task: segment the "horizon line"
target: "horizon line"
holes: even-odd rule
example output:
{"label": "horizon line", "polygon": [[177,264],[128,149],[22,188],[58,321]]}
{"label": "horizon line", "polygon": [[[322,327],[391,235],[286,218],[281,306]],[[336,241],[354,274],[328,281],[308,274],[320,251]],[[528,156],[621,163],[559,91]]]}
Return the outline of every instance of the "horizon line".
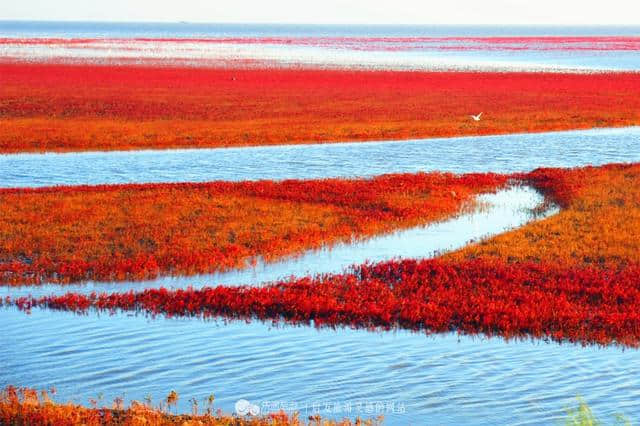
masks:
{"label": "horizon line", "polygon": [[279,22],[271,21],[267,22],[253,21],[201,21],[179,20],[123,20],[77,19],[62,19],[48,20],[24,18],[0,18],[0,22],[21,22],[54,23],[95,23],[118,24],[171,24],[194,25],[289,25],[294,26],[298,25],[321,26],[410,26],[419,27],[423,26],[440,27],[467,26],[492,26],[515,27],[632,27],[640,28],[640,24],[620,23],[582,23],[578,24],[572,23],[535,23],[531,24],[525,23],[413,23],[386,23],[374,22],[370,23],[354,22]]}

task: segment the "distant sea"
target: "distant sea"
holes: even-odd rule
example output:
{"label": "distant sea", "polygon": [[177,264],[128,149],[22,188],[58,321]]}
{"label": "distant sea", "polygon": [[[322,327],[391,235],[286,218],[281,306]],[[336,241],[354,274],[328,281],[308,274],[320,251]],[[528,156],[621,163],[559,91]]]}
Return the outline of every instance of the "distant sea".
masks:
{"label": "distant sea", "polygon": [[[313,67],[418,70],[558,71],[563,72],[640,71],[640,26],[491,26],[339,25],[153,23],[0,21],[0,60],[82,62],[132,62],[169,63],[193,66],[221,66],[254,64],[251,66],[308,66]],[[486,37],[511,37],[511,40],[491,40]],[[546,36],[558,37],[553,40],[544,40]],[[67,39],[82,39],[67,44]]]}

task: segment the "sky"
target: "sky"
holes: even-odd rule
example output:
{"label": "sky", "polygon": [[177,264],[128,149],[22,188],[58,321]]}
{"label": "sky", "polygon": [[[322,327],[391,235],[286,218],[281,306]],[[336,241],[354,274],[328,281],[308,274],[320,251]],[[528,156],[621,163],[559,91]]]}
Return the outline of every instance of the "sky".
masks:
{"label": "sky", "polygon": [[217,22],[352,24],[549,24],[592,25],[596,24],[635,25],[640,24],[640,2],[636,0],[479,0],[309,0],[74,0],[0,0],[0,19],[16,20],[79,20],[102,21]]}

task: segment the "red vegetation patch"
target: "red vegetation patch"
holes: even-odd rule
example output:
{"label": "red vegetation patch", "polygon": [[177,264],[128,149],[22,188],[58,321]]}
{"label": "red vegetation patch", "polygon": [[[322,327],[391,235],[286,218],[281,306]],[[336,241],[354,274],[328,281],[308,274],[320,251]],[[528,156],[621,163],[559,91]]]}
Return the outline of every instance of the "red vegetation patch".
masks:
{"label": "red vegetation patch", "polygon": [[[353,71],[343,70],[248,69],[218,69],[121,66],[32,64],[0,64],[0,152],[73,151],[154,148],[240,146],[414,138],[444,136],[476,135],[633,125],[640,123],[640,73],[595,74]],[[472,121],[468,114],[484,112],[481,122]]]}
{"label": "red vegetation patch", "polygon": [[480,192],[492,191],[506,184],[509,177],[495,174],[473,174],[461,175],[430,173],[418,174],[385,175],[371,179],[342,179],[204,183],[83,186],[0,190],[0,283],[21,284],[49,281],[65,283],[86,280],[108,280],[145,279],[164,274],[186,275],[246,267],[248,262],[258,257],[271,261],[324,245],[373,235],[444,219],[457,213]]}
{"label": "red vegetation patch", "polygon": [[10,302],[25,310],[38,306],[84,313],[91,309],[102,311],[133,311],[172,316],[197,316],[284,321],[295,324],[312,322],[317,326],[344,326],[387,329],[398,327],[434,333],[456,331],[466,334],[500,335],[507,338],[530,337],[591,344],[617,344],[633,346],[640,344],[640,266],[630,266],[621,270],[606,270],[590,267],[564,267],[559,265],[526,263],[512,264],[474,260],[456,263],[439,260],[407,261],[360,266],[352,273],[300,279],[261,287],[221,287],[169,291],[163,288],[134,293],[89,296],[74,294],[36,298],[20,298]]}

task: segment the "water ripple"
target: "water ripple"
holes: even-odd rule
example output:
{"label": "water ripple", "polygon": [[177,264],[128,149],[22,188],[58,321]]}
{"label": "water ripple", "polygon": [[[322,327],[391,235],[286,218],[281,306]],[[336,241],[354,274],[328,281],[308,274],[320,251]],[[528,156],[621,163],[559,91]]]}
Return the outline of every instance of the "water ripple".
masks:
{"label": "water ripple", "polygon": [[448,335],[431,337],[404,331],[377,333],[351,329],[319,330],[308,327],[290,327],[274,328],[261,323],[232,322],[222,326],[214,322],[189,319],[155,319],[119,314],[107,317],[94,314],[79,316],[35,309],[30,316],[5,307],[0,310],[4,344],[0,346],[0,385],[15,384],[37,387],[57,386],[60,398],[85,403],[102,391],[107,402],[122,394],[128,399],[142,399],[150,393],[157,401],[173,388],[182,396],[178,409],[189,412],[188,398],[194,396],[201,400],[214,391],[218,408],[231,412],[236,399],[245,398],[259,405],[272,401],[296,402],[300,405],[330,402],[392,402],[405,405],[406,413],[386,413],[387,424],[510,424],[549,423],[562,417],[566,406],[575,403],[575,396],[584,394],[595,409],[605,417],[620,411],[631,417],[640,413],[640,375],[636,374],[638,351],[615,348],[595,348],[524,341],[507,343],[500,339],[473,338]]}

